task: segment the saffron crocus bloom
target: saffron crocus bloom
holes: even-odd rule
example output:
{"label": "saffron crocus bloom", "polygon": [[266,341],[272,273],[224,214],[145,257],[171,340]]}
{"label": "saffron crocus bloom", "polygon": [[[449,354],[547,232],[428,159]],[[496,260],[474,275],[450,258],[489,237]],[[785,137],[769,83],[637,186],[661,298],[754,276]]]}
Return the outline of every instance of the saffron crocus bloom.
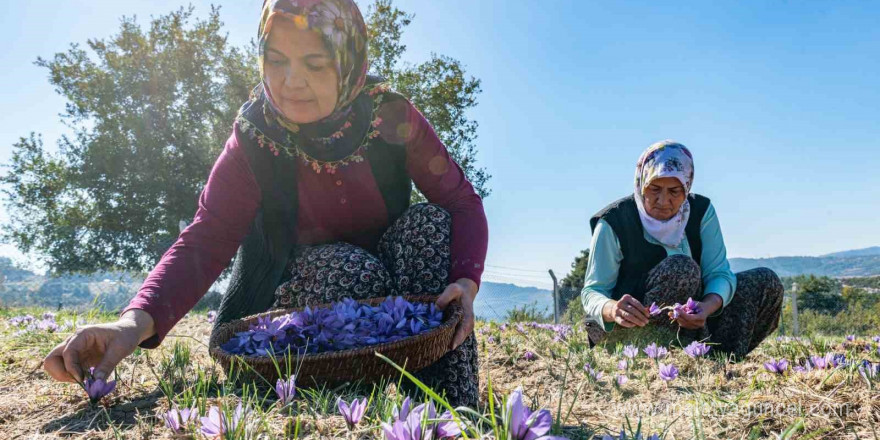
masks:
{"label": "saffron crocus bloom", "polygon": [[387,440],[421,440],[446,439],[458,437],[461,433],[461,427],[454,421],[450,411],[445,412],[438,418],[433,402],[422,404],[409,411],[409,398],[407,398],[399,412],[395,406],[393,420],[389,423],[380,423]]}
{"label": "saffron crocus bloom", "polygon": [[710,351],[710,347],[706,344],[695,341],[685,347],[684,351],[687,355],[693,358],[701,357],[705,355]]}
{"label": "saffron crocus bloom", "polygon": [[167,427],[176,433],[186,430],[187,426],[198,418],[198,413],[196,409],[185,408],[180,410],[175,407],[162,414],[162,417]]}
{"label": "saffron crocus bloom", "polygon": [[814,356],[816,355],[810,357],[810,362],[813,368],[821,370],[835,367],[835,359],[833,353],[828,353],[824,356]]}
{"label": "saffron crocus bloom", "polygon": [[771,361],[763,363],[766,370],[772,373],[779,374],[784,374],[788,367],[788,361],[784,359],[775,360],[771,358]]}
{"label": "saffron crocus bloom", "polygon": [[667,349],[663,347],[658,347],[656,343],[652,343],[646,347],[643,350],[649,358],[654,359],[661,359],[665,357],[668,353]]}
{"label": "saffron crocus bloom", "polygon": [[639,350],[636,346],[632,345],[626,345],[628,346],[624,347],[623,354],[628,358],[633,359],[638,356]]}
{"label": "saffron crocus bloom", "polygon": [[860,374],[866,381],[871,382],[876,379],[880,378],[880,364],[875,364],[865,360],[859,365],[858,369]]}
{"label": "saffron crocus bloom", "polygon": [[585,363],[584,369],[592,379],[596,381],[600,380],[603,376],[603,374],[601,371],[593,369],[589,363]]}
{"label": "saffron crocus bloom", "polygon": [[876,343],[880,343],[880,336],[875,336],[871,339]]}
{"label": "saffron crocus bloom", "polygon": [[666,365],[661,363],[659,366],[659,374],[661,379],[667,382],[673,380],[677,377],[679,372],[677,368],[672,364]]}
{"label": "saffron crocus bloom", "polygon": [[847,335],[845,339],[847,340],[845,341],[851,342],[855,341],[856,337],[855,335]]}
{"label": "saffron crocus bloom", "polygon": [[688,298],[687,302],[683,305],[677,303],[673,305],[672,319],[676,319],[683,314],[698,314],[703,312],[699,304],[691,298]]}
{"label": "saffron crocus bloom", "polygon": [[621,387],[627,383],[629,379],[626,375],[621,374],[617,376],[616,380],[617,386]]}
{"label": "saffron crocus bloom", "polygon": [[278,379],[276,383],[275,390],[278,397],[278,401],[284,406],[289,404],[293,401],[296,394],[295,376],[292,376],[286,380]]}
{"label": "saffron crocus bloom", "polygon": [[623,359],[618,362],[618,370],[624,371],[628,369],[628,362],[624,359]]}
{"label": "saffron crocus bloom", "polygon": [[549,410],[544,409],[534,412],[522,403],[522,389],[518,388],[507,398],[506,410],[504,422],[508,429],[509,436],[509,440],[561,440],[562,438],[548,435],[552,424],[552,416]]}
{"label": "saffron crocus bloom", "polygon": [[350,404],[344,401],[340,398],[338,398],[337,403],[339,411],[345,420],[350,430],[353,430],[355,426],[359,424],[365,413],[367,405],[367,399],[365,398],[353,400]]}
{"label": "saffron crocus bloom", "polygon": [[96,403],[105,396],[115,390],[116,385],[116,381],[110,381],[108,382],[102,379],[94,379],[94,368],[90,368],[89,373],[89,377],[84,381],[83,386],[92,403]]}
{"label": "saffron crocus bloom", "polygon": [[216,406],[212,406],[208,412],[208,417],[200,417],[201,425],[201,433],[207,437],[211,438],[222,437],[227,433],[237,431],[242,420],[244,413],[241,403],[239,403],[233,413],[231,419],[222,411]]}
{"label": "saffron crocus bloom", "polygon": [[213,323],[216,319],[217,315],[217,312],[213,310],[207,312],[207,320],[209,323]]}
{"label": "saffron crocus bloom", "polygon": [[535,359],[536,357],[534,353],[530,351],[526,351],[523,356],[524,359],[528,361],[531,361]]}
{"label": "saffron crocus bloom", "polygon": [[659,315],[662,311],[660,307],[655,303],[657,302],[653,302],[648,309],[650,316],[654,316]]}

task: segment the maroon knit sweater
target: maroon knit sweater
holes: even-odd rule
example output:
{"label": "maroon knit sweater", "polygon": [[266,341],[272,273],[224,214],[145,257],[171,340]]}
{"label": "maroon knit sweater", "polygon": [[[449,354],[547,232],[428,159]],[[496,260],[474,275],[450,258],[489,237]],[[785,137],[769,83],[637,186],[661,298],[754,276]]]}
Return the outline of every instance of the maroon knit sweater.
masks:
{"label": "maroon knit sweater", "polygon": [[[261,201],[261,192],[240,142],[243,135],[236,127],[215,164],[199,200],[199,206],[192,223],[185,229],[151,272],[136,295],[125,310],[142,309],[154,319],[156,334],[147,345],[156,347],[170,330],[201,298],[228,264],[249,230]],[[381,108],[378,114],[383,120],[378,129],[386,141],[406,144],[406,170],[416,186],[430,202],[445,208],[452,215],[450,282],[463,278],[471,279],[479,285],[488,245],[488,229],[482,202],[458,165],[454,162],[428,122],[412,105],[407,103]],[[303,163],[297,171],[298,197],[297,244],[304,245],[343,241],[374,251],[383,233],[390,225],[386,207],[367,161],[338,168],[335,174],[317,173]]]}

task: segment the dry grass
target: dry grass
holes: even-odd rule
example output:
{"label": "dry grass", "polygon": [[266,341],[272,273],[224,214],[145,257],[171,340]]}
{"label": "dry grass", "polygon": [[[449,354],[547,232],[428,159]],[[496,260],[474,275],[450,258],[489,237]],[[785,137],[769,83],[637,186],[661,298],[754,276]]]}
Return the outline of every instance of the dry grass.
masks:
{"label": "dry grass", "polygon": [[[705,438],[710,439],[776,438],[789,429],[792,438],[825,438],[880,439],[880,379],[870,388],[854,367],[775,376],[765,371],[761,364],[772,356],[800,360],[805,352],[798,343],[767,341],[742,363],[728,363],[719,358],[692,359],[676,348],[666,360],[680,367],[680,377],[668,384],[659,379],[655,364],[642,353],[627,372],[629,382],[619,388],[615,382],[620,346],[587,349],[583,334],[576,331],[565,341],[552,341],[553,332],[531,328],[523,335],[512,326],[504,331],[493,325],[480,324],[481,380],[484,402],[489,378],[498,396],[521,386],[533,407],[550,408],[556,417],[561,406],[565,436],[591,439],[593,435],[619,431],[623,425],[642,423],[644,434],[665,433],[665,439]],[[206,348],[210,327],[203,315],[193,315],[183,320],[159,350],[135,352],[118,370],[118,389],[98,407],[90,407],[82,389],[75,385],[53,383],[42,371],[39,364],[46,352],[66,335],[38,334],[18,336],[0,319],[0,438],[125,438],[129,439],[174,438],[157,416],[170,406],[158,383],[163,361],[170,357],[175,341],[192,349],[186,377],[191,383],[197,370],[216,373],[222,388],[222,374],[208,357]],[[348,436],[342,419],[311,399],[301,399],[297,404],[302,438],[342,438]],[[266,438],[285,438],[292,430],[295,419],[272,404],[272,396],[260,406],[260,426]],[[828,350],[847,354],[849,359],[880,361],[875,342],[844,345],[839,339],[835,344],[805,348],[811,352]],[[605,374],[599,381],[591,380],[582,367],[587,362]],[[357,437],[376,438],[380,430],[370,428]],[[529,362],[521,358],[525,350],[536,352],[537,358]],[[209,396],[207,403],[219,401],[224,392]],[[872,352],[860,349],[865,343],[873,344]],[[333,399],[336,393],[326,392],[322,398]],[[358,390],[343,390],[350,395]],[[395,394],[392,384],[388,395]]]}

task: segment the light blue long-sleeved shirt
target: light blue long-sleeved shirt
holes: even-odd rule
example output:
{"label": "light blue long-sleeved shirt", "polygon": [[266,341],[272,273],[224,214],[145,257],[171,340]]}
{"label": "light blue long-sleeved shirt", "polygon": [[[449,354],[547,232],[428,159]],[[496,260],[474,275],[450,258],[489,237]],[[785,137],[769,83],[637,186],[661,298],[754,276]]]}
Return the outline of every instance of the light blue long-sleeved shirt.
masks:
{"label": "light blue long-sleeved shirt", "polygon": [[[609,224],[601,219],[593,232],[590,255],[586,271],[585,284],[581,297],[587,319],[605,327],[605,331],[611,331],[615,323],[604,323],[602,317],[602,308],[610,298],[617,281],[620,266],[623,256],[618,238]],[[722,309],[727,306],[736,290],[736,278],[730,268],[720,226],[714,207],[710,204],[701,222],[700,235],[702,242],[702,252],[700,264],[705,295],[712,293],[718,294],[723,300]],[[650,243],[662,246],[666,251],[668,256],[680,254],[692,256],[686,235],[677,248],[664,245],[645,232],[644,237]]]}

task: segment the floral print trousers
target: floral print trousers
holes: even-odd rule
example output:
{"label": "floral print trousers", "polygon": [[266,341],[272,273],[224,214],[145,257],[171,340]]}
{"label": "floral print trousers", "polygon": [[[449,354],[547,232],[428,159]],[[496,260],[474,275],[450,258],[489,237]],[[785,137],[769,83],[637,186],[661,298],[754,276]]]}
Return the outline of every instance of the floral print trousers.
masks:
{"label": "floral print trousers", "polygon": [[[379,243],[377,256],[359,247],[346,243],[339,243],[297,247],[288,267],[292,277],[277,288],[275,308],[305,307],[332,302],[347,297],[358,299],[395,295],[427,294],[439,296],[449,283],[451,215],[441,207],[431,204],[418,204],[409,208],[385,233]],[[416,377],[441,395],[445,394],[450,405],[476,407],[479,400],[477,345],[472,333],[462,345],[449,352],[435,363],[416,373]],[[414,394],[419,390],[407,380],[403,379],[404,392]]]}
{"label": "floral print trousers", "polygon": [[[781,312],[784,289],[779,277],[771,270],[766,268],[757,268],[736,274],[737,284],[736,290],[728,305],[707,320],[707,326],[698,330],[681,330],[684,339],[702,340],[707,339],[714,344],[713,349],[733,355],[737,359],[741,360],[777,328]],[[698,300],[703,296],[700,266],[691,258],[684,255],[675,255],[666,258],[649,272],[646,281],[646,291],[643,304],[648,306],[655,301],[661,307],[686,302],[689,297]],[[591,323],[588,329],[591,341],[595,343],[604,338],[604,331]],[[677,323],[671,323],[665,312],[652,318],[649,325],[669,325],[677,327]],[[627,331],[616,325],[614,330]]]}

